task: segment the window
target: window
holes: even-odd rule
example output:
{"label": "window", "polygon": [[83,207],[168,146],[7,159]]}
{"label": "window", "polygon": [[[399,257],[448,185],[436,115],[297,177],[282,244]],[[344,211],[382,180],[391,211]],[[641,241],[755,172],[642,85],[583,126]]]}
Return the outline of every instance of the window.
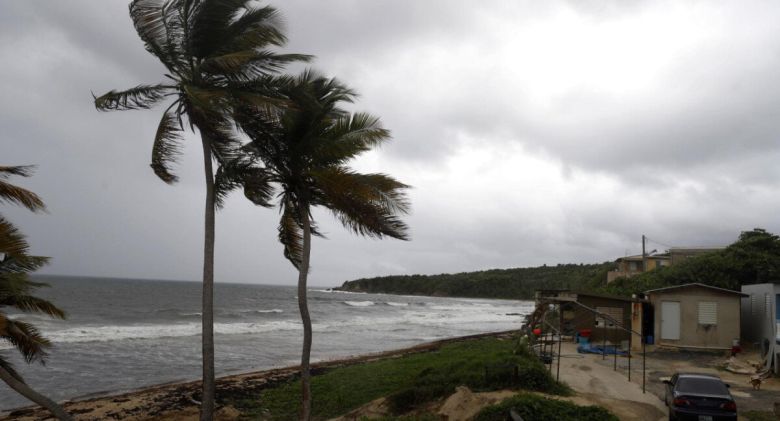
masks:
{"label": "window", "polygon": [[750,297],[750,303],[751,315],[755,316],[757,311],[756,310],[756,299],[755,294],[751,294]]}
{"label": "window", "polygon": [[599,315],[596,316],[596,322],[595,326],[599,328],[616,329],[615,320],[619,324],[623,324],[623,309],[618,307],[596,307],[596,310],[598,313],[606,315],[608,317],[599,317]]}
{"label": "window", "polygon": [[713,325],[717,324],[717,302],[709,302],[701,301],[698,305],[698,323],[701,325]]}

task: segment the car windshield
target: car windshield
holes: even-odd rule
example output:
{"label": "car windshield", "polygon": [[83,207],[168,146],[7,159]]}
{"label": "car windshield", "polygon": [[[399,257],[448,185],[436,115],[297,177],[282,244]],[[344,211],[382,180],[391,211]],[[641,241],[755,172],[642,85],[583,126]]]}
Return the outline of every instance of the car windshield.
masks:
{"label": "car windshield", "polygon": [[676,389],[682,393],[695,394],[720,395],[728,395],[728,391],[723,382],[718,379],[701,378],[691,377],[680,377]]}

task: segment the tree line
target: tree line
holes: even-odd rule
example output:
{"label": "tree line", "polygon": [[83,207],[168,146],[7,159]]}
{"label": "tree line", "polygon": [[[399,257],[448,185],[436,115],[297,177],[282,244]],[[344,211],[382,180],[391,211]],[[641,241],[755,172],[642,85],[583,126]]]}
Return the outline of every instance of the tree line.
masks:
{"label": "tree line", "polygon": [[461,297],[511,299],[532,299],[537,289],[564,289],[593,290],[598,288],[603,284],[609,270],[615,267],[614,263],[606,262],[595,264],[563,264],[526,268],[498,269],[452,274],[422,275],[404,275],[367,278],[344,282],[337,290],[357,292]]}
{"label": "tree line", "polygon": [[[311,419],[310,355],[313,335],[306,294],[312,236],[322,236],[312,216],[313,207],[326,207],[350,232],[367,237],[408,239],[407,227],[400,217],[409,211],[405,184],[381,173],[360,174],[349,167],[351,160],[390,139],[390,132],[381,125],[379,118],[366,113],[348,112],[343,106],[355,101],[356,93],[344,83],[309,69],[295,76],[284,73],[287,64],[310,62],[312,55],[279,53],[287,40],[278,10],[247,0],[133,0],[128,8],[131,20],[145,48],[165,66],[164,81],[94,96],[94,105],[99,111],[144,110],[159,106],[165,107],[153,140],[150,165],[156,175],[167,184],[176,183],[175,167],[187,129],[200,135],[202,145],[205,195],[202,312],[202,371],[201,420],[213,420],[215,407],[213,304],[215,215],[231,191],[239,190],[256,206],[278,209],[280,217],[277,229],[284,256],[298,272],[298,304],[304,329],[301,357],[302,395],[299,419]],[[27,256],[22,236],[0,216],[0,308],[8,306],[21,310],[43,312],[58,318],[66,315],[54,305],[29,295],[42,284],[32,283],[28,275],[46,262],[45,258]],[[0,310],[0,336],[21,351],[27,362],[44,361],[49,343],[32,325],[10,319]],[[24,205],[35,212],[44,206],[35,195],[3,181],[9,175],[30,175],[24,167],[0,167],[0,200]],[[71,418],[55,403],[23,389],[24,381],[6,360],[0,359],[0,378],[32,400],[46,407],[61,420]]]}
{"label": "tree line", "polygon": [[569,289],[609,294],[627,297],[653,289],[690,283],[699,283],[739,291],[742,285],[761,283],[780,283],[780,236],[759,228],[741,233],[737,241],[722,250],[691,257],[673,266],[665,266],[628,278],[618,278],[610,283],[606,284],[607,272],[616,268],[614,261],[597,264],[564,264],[527,268],[499,269],[451,274],[425,275],[404,275],[367,278],[344,282],[337,290],[356,292],[461,297],[519,299],[532,299],[537,289]]}

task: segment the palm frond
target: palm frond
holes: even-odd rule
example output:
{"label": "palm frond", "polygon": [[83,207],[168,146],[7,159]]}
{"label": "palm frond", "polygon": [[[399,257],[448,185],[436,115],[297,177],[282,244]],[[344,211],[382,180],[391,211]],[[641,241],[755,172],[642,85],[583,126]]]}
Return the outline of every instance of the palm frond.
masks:
{"label": "palm frond", "polygon": [[9,221],[0,215],[0,253],[4,254],[8,257],[13,258],[17,258],[25,256],[28,252],[29,246],[24,235]]}
{"label": "palm frond", "polygon": [[24,254],[16,254],[12,255],[8,254],[0,260],[0,274],[19,273],[28,273],[36,271],[47,264],[51,260],[47,257],[39,256],[31,256]]}
{"label": "palm frond", "polygon": [[231,81],[251,81],[264,76],[270,75],[283,69],[287,64],[300,61],[308,61],[312,56],[300,54],[279,54],[266,50],[260,50],[250,49],[207,58],[201,66],[201,70],[215,77],[223,77]]}
{"label": "palm frond", "polygon": [[288,200],[282,207],[282,213],[278,229],[278,238],[284,248],[284,257],[290,261],[297,270],[302,260],[303,246],[303,234],[299,219],[296,214],[296,205]]}
{"label": "palm frond", "polygon": [[337,219],[348,229],[359,235],[380,238],[386,236],[404,240],[408,239],[408,228],[398,216],[409,212],[409,204],[404,191],[408,186],[388,176],[381,174],[360,174],[335,167],[319,171],[313,174],[320,192],[317,204],[323,205],[334,213]]}
{"label": "palm frond", "polygon": [[121,110],[149,109],[168,96],[174,94],[174,87],[167,85],[160,84],[156,85],[141,85],[122,91],[111,91],[99,97],[94,98],[95,107],[100,111]]}
{"label": "palm frond", "polygon": [[29,177],[33,174],[35,167],[34,165],[12,166],[4,166],[0,165],[0,179],[6,179],[12,175],[24,177]]}
{"label": "palm frond", "polygon": [[17,320],[6,319],[5,325],[5,331],[0,335],[0,339],[4,339],[11,343],[22,355],[26,362],[30,363],[37,360],[44,364],[47,353],[45,348],[49,347],[50,343],[40,332],[36,327],[29,323]]}
{"label": "palm frond", "polygon": [[194,56],[203,59],[213,54],[225,43],[229,25],[236,19],[238,14],[245,9],[246,0],[201,0],[195,9],[191,29],[190,39],[191,51]]}
{"label": "palm frond", "polygon": [[147,51],[157,57],[169,71],[179,75],[187,63],[183,56],[186,40],[184,35],[186,22],[182,21],[185,2],[177,0],[133,0],[129,6],[129,12],[135,28]]}
{"label": "palm frond", "polygon": [[151,166],[157,176],[165,182],[171,184],[177,181],[178,177],[173,174],[171,168],[178,160],[181,154],[181,145],[182,137],[181,128],[176,115],[173,111],[169,109],[163,115],[159,124],[155,138],[152,153],[151,162]]}
{"label": "palm frond", "polygon": [[223,43],[217,50],[221,53],[251,49],[259,49],[271,46],[282,46],[288,41],[284,34],[285,26],[282,17],[275,8],[268,6],[258,8],[250,6],[246,8],[240,16],[229,24],[224,34]]}
{"label": "palm frond", "polygon": [[34,212],[45,210],[45,205],[38,195],[26,189],[14,185],[0,179],[0,202],[5,202],[23,206]]}
{"label": "palm frond", "polygon": [[25,312],[32,312],[45,314],[55,318],[64,319],[66,316],[65,312],[52,303],[44,299],[28,295],[17,295],[6,301],[8,305]]}
{"label": "palm frond", "polygon": [[357,156],[372,149],[390,139],[390,134],[389,130],[382,128],[378,118],[366,113],[356,113],[351,115],[341,117],[335,120],[331,126],[327,128],[323,136],[323,140],[312,143],[311,148],[315,151],[311,154],[316,159],[316,164],[325,167],[342,165]]}

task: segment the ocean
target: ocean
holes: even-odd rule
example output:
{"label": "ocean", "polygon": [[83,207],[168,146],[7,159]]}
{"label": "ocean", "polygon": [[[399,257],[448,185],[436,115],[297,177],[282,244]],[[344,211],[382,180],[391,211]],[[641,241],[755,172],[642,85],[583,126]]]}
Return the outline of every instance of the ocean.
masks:
{"label": "ocean", "polygon": [[[52,286],[36,294],[52,301],[67,312],[68,320],[54,320],[41,315],[11,313],[11,317],[34,323],[53,343],[46,365],[27,365],[9,344],[0,342],[0,354],[12,362],[31,387],[58,401],[88,395],[131,390],[156,384],[200,379],[200,282],[186,282],[47,276],[35,278]],[[401,348],[438,339],[519,328],[523,316],[533,310],[533,302],[526,301],[450,298],[347,293],[314,288],[308,291],[314,331],[312,360],[323,360]],[[262,370],[298,364],[302,335],[295,287],[217,283],[215,287],[216,372],[220,375]],[[30,404],[0,382],[0,411]]]}

